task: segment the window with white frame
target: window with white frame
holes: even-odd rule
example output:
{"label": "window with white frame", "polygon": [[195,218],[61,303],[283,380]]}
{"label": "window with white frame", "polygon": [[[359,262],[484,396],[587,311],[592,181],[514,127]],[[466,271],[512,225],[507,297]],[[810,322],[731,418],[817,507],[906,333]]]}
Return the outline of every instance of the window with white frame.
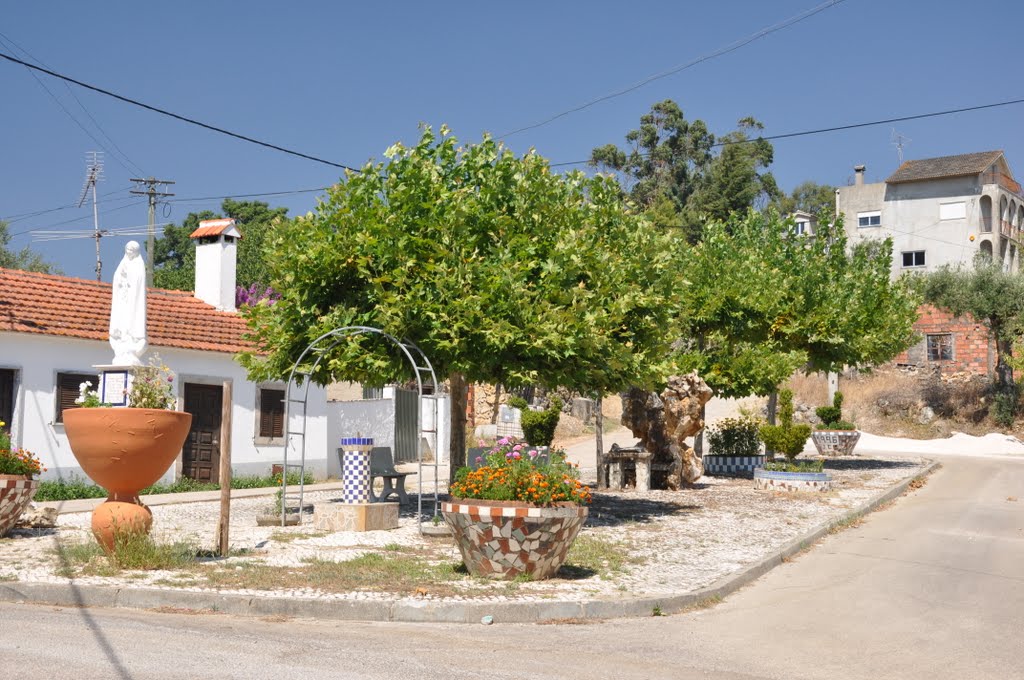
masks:
{"label": "window with white frame", "polygon": [[942,203],[939,206],[939,216],[940,220],[953,220],[966,219],[966,203],[962,201],[958,202]]}
{"label": "window with white frame", "polygon": [[867,211],[865,212],[858,212],[857,216],[858,218],[858,227],[862,228],[867,227],[876,227],[881,225],[881,211]]}
{"label": "window with white frame", "polygon": [[806,221],[799,221],[795,222],[795,233],[798,235],[810,235],[810,231],[809,222],[805,220]]}
{"label": "window with white frame", "polygon": [[927,334],[927,355],[928,361],[949,361],[953,359],[953,338],[952,333],[943,333],[939,334]]}
{"label": "window with white frame", "polygon": [[902,252],[902,267],[907,268],[924,267],[926,263],[925,258],[925,251],[920,250],[918,251],[906,251]]}

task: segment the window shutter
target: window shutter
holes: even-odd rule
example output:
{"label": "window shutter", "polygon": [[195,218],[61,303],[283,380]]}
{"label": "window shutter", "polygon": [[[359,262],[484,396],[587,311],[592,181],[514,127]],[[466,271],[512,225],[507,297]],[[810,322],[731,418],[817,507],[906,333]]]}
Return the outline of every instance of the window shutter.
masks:
{"label": "window shutter", "polygon": [[262,389],[260,403],[260,436],[267,438],[279,438],[284,436],[284,402],[285,394],[284,390]]}
{"label": "window shutter", "polygon": [[62,423],[64,409],[80,408],[75,402],[79,395],[79,387],[82,382],[91,382],[95,388],[98,384],[98,376],[92,374],[72,373],[59,373],[57,377],[57,389],[56,402],[57,410],[55,422]]}
{"label": "window shutter", "polygon": [[14,398],[15,370],[7,369],[0,369],[0,421],[6,424],[2,427],[9,432],[12,427]]}

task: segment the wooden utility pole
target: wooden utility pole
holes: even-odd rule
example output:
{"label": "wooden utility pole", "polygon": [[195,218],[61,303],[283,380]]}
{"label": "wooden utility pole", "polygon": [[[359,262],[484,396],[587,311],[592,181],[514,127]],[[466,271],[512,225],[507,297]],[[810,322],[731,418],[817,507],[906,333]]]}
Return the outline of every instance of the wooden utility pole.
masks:
{"label": "wooden utility pole", "polygon": [[221,449],[219,473],[220,492],[220,517],[218,531],[218,551],[221,557],[228,557],[230,545],[229,538],[231,484],[232,469],[231,460],[232,441],[231,436],[232,386],[231,380],[224,380],[222,391],[221,440]]}
{"label": "wooden utility pole", "polygon": [[152,288],[153,282],[155,235],[155,210],[158,199],[176,195],[165,191],[157,191],[157,185],[170,185],[176,183],[168,180],[159,180],[152,177],[146,179],[133,177],[130,181],[137,183],[139,187],[144,185],[149,187],[145,191],[136,189],[129,192],[135,195],[144,195],[148,197],[148,222],[146,274],[147,278],[146,285]]}
{"label": "wooden utility pole", "polygon": [[608,486],[603,463],[603,406],[601,394],[598,394],[595,400],[595,411],[594,415],[596,435],[595,437],[596,449],[596,456],[595,456],[597,475],[596,487],[599,489],[604,489]]}

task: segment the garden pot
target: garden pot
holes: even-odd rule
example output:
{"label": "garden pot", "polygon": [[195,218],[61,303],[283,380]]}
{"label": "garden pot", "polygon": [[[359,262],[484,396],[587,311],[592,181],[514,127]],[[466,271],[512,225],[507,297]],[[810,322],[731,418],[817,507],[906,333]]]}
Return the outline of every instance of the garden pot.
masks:
{"label": "garden pot", "polygon": [[756,469],[753,474],[755,489],[768,490],[806,492],[808,491],[817,492],[829,491],[833,488],[832,476],[825,472],[793,472],[771,471],[760,469]]}
{"label": "garden pot", "polygon": [[712,455],[704,455],[702,459],[704,470],[704,474],[710,476],[737,476],[751,478],[755,469],[763,467],[765,460],[765,455],[748,456]]}
{"label": "garden pot", "polygon": [[108,492],[108,499],[93,511],[92,530],[97,539],[108,551],[113,548],[115,535],[119,533],[139,532],[148,533],[152,523],[152,514],[139,498],[138,491],[156,482],[168,469],[180,452],[188,433],[192,417],[189,413],[156,409],[124,408],[77,408],[64,412],[64,425],[72,451],[86,475]]}
{"label": "garden pot", "polygon": [[442,515],[450,528],[470,575],[492,579],[512,579],[525,574],[536,580],[551,578],[565,561],[568,551],[583,525],[588,512],[585,506],[569,503],[541,507],[524,502],[467,500],[453,499],[442,504]]}
{"label": "garden pot", "polygon": [[814,430],[812,434],[812,440],[819,454],[823,456],[839,456],[852,455],[854,448],[860,437],[860,432],[856,430]]}
{"label": "garden pot", "polygon": [[38,481],[22,475],[12,475],[0,474],[0,537],[12,529],[33,498],[38,487]]}

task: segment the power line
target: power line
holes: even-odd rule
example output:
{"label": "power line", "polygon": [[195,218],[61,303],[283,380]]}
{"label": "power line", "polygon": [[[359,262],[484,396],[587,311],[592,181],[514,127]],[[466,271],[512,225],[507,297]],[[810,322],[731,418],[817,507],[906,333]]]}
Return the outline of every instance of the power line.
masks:
{"label": "power line", "polygon": [[630,93],[654,81],[673,75],[702,63],[737,50],[759,39],[800,22],[839,4],[846,0],[830,0],[784,21],[762,29],[747,37],[707,54],[657,74],[648,77],[630,86],[607,94],[552,116],[539,122],[516,129],[498,136],[497,139],[503,139],[528,130],[539,128],[568,115],[584,110],[602,102]]}
{"label": "power line", "polygon": [[[1,221],[11,224],[41,215],[79,207],[77,203],[70,203],[61,206],[22,213],[14,214],[0,218]],[[132,187],[126,187],[117,191],[102,194],[100,198],[106,198],[128,190]],[[118,202],[126,200],[131,200],[131,197],[123,197],[116,199],[112,199],[113,202]]]}
{"label": "power line", "polygon": [[[77,217],[44,226],[27,228],[10,234],[11,238],[21,235],[49,229],[58,226],[82,220],[82,217]],[[100,211],[98,214],[107,214],[128,208],[148,203],[144,200],[139,200],[118,207]]]}
{"label": "power line", "polygon": [[[132,168],[125,164],[117,154],[111,153],[107,147],[81,123],[78,119],[43,82],[32,70],[28,71],[36,81],[70,119],[88,136],[99,146],[110,154],[118,164],[130,173],[142,173],[141,169],[122,151],[92,115],[66,82],[64,84],[68,91],[98,130],[109,142],[118,153]],[[47,65],[16,43],[4,34],[0,32],[0,41],[14,48],[45,67]]]}
{"label": "power line", "polygon": [[[739,144],[754,143],[760,141],[771,141],[860,128],[913,120],[929,118],[988,109],[1024,103],[1024,98],[1005,101],[933,112],[897,117],[865,122],[766,136],[748,139],[716,142],[711,146],[718,147]],[[549,167],[555,167],[585,164],[589,163],[589,160],[553,163]],[[651,154],[643,153],[641,157],[646,157]]]}
{"label": "power line", "polygon": [[95,92],[117,99],[126,103],[188,123],[208,130],[291,155],[349,171],[358,172],[355,168],[296,151],[237,133],[168,111],[84,82],[42,67],[29,63],[7,54],[0,52],[0,58],[16,63]]}
{"label": "power line", "polygon": [[325,191],[332,187],[319,187],[315,188],[267,192],[253,193],[240,193],[216,196],[175,198],[165,201],[169,203],[188,203],[239,198],[248,198],[274,196],[310,193]]}

